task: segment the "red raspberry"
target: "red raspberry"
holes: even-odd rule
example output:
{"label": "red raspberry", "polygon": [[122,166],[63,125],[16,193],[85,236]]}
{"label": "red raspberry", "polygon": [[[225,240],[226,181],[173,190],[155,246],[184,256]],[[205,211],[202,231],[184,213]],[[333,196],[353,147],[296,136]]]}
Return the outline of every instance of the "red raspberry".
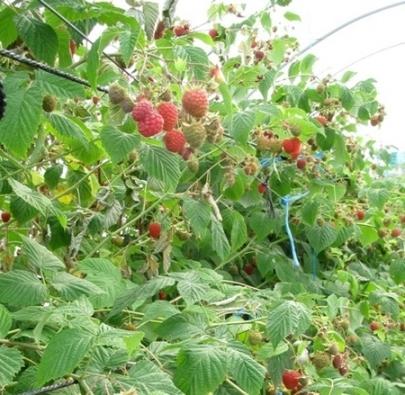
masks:
{"label": "red raspberry", "polygon": [[176,125],[178,121],[178,112],[177,108],[173,103],[169,102],[161,102],[157,108],[157,109],[159,113],[163,118],[164,122],[163,129],[166,131],[171,131]]}
{"label": "red raspberry", "polygon": [[186,91],[183,96],[182,101],[183,107],[186,112],[191,115],[197,118],[203,117],[207,113],[209,104],[207,92],[203,89],[191,89]]}
{"label": "red raspberry", "polygon": [[4,210],[1,214],[1,218],[4,223],[8,223],[9,222],[11,218],[11,214],[9,212],[5,211]]}
{"label": "red raspberry", "polygon": [[184,148],[186,141],[182,131],[173,130],[168,132],[167,132],[165,136],[164,137],[164,142],[166,147],[170,152],[177,153],[181,153]]}
{"label": "red raspberry", "polygon": [[326,126],[328,124],[328,120],[325,116],[321,115],[318,115],[316,118],[317,122],[321,124],[322,126]]}
{"label": "red raspberry", "polygon": [[208,34],[209,34],[212,39],[215,40],[218,36],[219,35],[217,30],[215,28],[211,28],[213,29],[210,29]]}
{"label": "red raspberry", "polygon": [[136,103],[133,109],[132,114],[134,120],[139,122],[144,121],[147,116],[153,112],[153,107],[151,102],[145,99],[143,99]]}
{"label": "red raspberry", "polygon": [[365,217],[365,212],[363,210],[359,210],[356,212],[356,216],[358,220],[363,220]]}
{"label": "red raspberry", "polygon": [[394,228],[393,230],[392,228],[391,235],[392,237],[396,238],[400,236],[401,234],[401,230],[398,228]]}
{"label": "red raspberry", "polygon": [[375,331],[379,329],[380,328],[380,324],[378,322],[374,321],[372,321],[369,326],[369,327],[371,331]]}
{"label": "red raspberry", "polygon": [[153,110],[143,121],[139,122],[138,127],[139,133],[146,137],[150,137],[155,135],[162,131],[163,126],[164,122],[163,118],[157,111]]}
{"label": "red raspberry", "polygon": [[262,194],[265,192],[266,192],[267,188],[266,184],[264,183],[260,183],[258,186],[258,192]]}
{"label": "red raspberry", "polygon": [[258,61],[260,61],[264,59],[265,55],[265,53],[264,52],[260,50],[255,50],[257,51],[254,51],[255,60]]}
{"label": "red raspberry", "polygon": [[184,160],[188,160],[190,158],[194,151],[191,147],[184,147],[180,153],[182,157]]}
{"label": "red raspberry", "polygon": [[290,370],[288,370],[283,373],[282,378],[283,383],[286,388],[290,390],[294,390],[298,388],[300,384],[299,379],[300,381],[301,375],[298,371]]}
{"label": "red raspberry", "polygon": [[297,137],[293,137],[293,138],[283,140],[282,143],[283,148],[285,152],[290,154],[293,157],[297,157],[301,151],[301,142]]}
{"label": "red raspberry", "polygon": [[249,262],[245,264],[243,268],[244,272],[248,275],[252,275],[254,273],[255,269],[255,265],[250,262]]}
{"label": "red raspberry", "polygon": [[347,374],[348,373],[348,369],[347,366],[343,366],[339,369],[339,373],[343,376]]}
{"label": "red raspberry", "polygon": [[159,300],[167,300],[167,294],[162,290],[160,292],[159,290],[158,298],[159,296]]}
{"label": "red raspberry", "polygon": [[150,223],[149,226],[149,235],[154,239],[159,239],[160,237],[161,229],[161,225],[158,223]]}
{"label": "red raspberry", "polygon": [[302,170],[305,169],[306,165],[306,160],[302,158],[303,159],[298,159],[296,162],[297,168]]}
{"label": "red raspberry", "polygon": [[344,358],[341,354],[337,354],[339,355],[334,356],[332,363],[333,363],[334,368],[339,369],[343,366],[344,366]]}
{"label": "red raspberry", "polygon": [[188,34],[190,31],[190,27],[188,24],[184,24],[182,25],[178,25],[173,28],[173,33],[174,31],[175,36],[179,37]]}

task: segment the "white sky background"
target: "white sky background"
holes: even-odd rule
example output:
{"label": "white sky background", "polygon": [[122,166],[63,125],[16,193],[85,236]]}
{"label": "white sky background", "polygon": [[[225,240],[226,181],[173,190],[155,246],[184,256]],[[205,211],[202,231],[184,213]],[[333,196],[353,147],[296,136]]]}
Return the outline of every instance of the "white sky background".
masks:
{"label": "white sky background", "polygon": [[[367,18],[348,27],[321,43],[311,50],[318,58],[315,69],[317,74],[322,76],[328,73],[332,74],[360,58],[385,47],[405,42],[405,4]],[[405,45],[403,45],[371,57],[349,68],[358,73],[356,78],[361,79],[374,78],[377,82],[380,101],[385,105],[387,114],[386,119],[380,127],[370,127],[366,128],[367,135],[385,145],[393,145],[405,152],[405,110],[404,106],[405,78]],[[301,16],[302,21],[295,23],[296,28],[294,34],[298,39],[302,48],[324,34],[341,24],[355,17],[375,9],[394,3],[396,0],[294,0],[290,6],[282,9],[295,12]],[[212,0],[179,0],[177,8],[177,15],[182,19],[188,20],[192,26],[197,26],[207,21],[207,10]],[[260,9],[269,2],[265,0],[249,0],[241,1],[235,0],[234,4],[243,3],[247,4],[246,14]],[[115,5],[123,5],[124,0],[114,0]],[[163,5],[164,0],[158,0]],[[206,30],[211,26],[207,25]]]}

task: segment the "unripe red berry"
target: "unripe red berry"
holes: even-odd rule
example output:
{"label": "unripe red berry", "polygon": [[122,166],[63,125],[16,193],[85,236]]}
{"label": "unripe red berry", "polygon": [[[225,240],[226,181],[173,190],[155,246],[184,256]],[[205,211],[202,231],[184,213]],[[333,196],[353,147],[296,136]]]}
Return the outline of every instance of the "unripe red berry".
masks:
{"label": "unripe red berry", "polygon": [[211,29],[210,29],[208,34],[209,34],[212,39],[215,40],[218,36],[219,35],[217,29],[213,28]]}
{"label": "unripe red berry", "polygon": [[160,237],[161,229],[161,225],[158,223],[150,223],[149,226],[149,235],[154,239],[159,239]]}
{"label": "unripe red berry", "polygon": [[365,217],[365,212],[363,210],[359,210],[356,212],[356,216],[358,220],[363,220]]}
{"label": "unripe red berry", "polygon": [[396,238],[400,236],[401,234],[401,230],[398,228],[394,228],[393,230],[392,228],[391,235],[392,237]]}
{"label": "unripe red berry", "polygon": [[167,300],[167,294],[162,290],[160,292],[159,290],[158,298],[159,296],[159,300]]}
{"label": "unripe red berry", "polygon": [[343,355],[339,354],[337,355],[335,355],[332,362],[334,367],[334,368],[339,369],[344,365],[344,359]]}
{"label": "unripe red berry", "polygon": [[379,329],[380,328],[380,324],[378,322],[374,321],[372,321],[369,326],[369,327],[371,331],[375,331]]}
{"label": "unripe red berry", "polygon": [[316,119],[322,126],[326,126],[328,124],[328,120],[325,116],[321,115],[318,115],[316,118]]}
{"label": "unripe red berry", "polygon": [[8,223],[10,221],[11,217],[11,216],[10,212],[4,211],[1,214],[1,218],[4,223]]}
{"label": "unripe red berry", "polygon": [[298,159],[296,163],[298,169],[303,170],[304,170],[306,166],[306,162],[307,163],[305,159],[301,158],[302,159]]}
{"label": "unripe red berry", "polygon": [[258,186],[258,191],[261,195],[262,194],[265,192],[266,192],[267,188],[267,185],[264,183],[260,183]]}
{"label": "unripe red berry", "polygon": [[260,61],[264,59],[265,55],[265,53],[264,52],[260,50],[255,50],[257,51],[254,51],[255,60],[258,61]]}
{"label": "unripe red berry", "polygon": [[254,273],[255,269],[255,265],[249,262],[245,264],[243,268],[244,272],[248,275],[252,275]]}
{"label": "unripe red berry", "polygon": [[345,366],[341,366],[343,367],[339,368],[339,373],[343,376],[347,374],[348,372],[348,368]]}

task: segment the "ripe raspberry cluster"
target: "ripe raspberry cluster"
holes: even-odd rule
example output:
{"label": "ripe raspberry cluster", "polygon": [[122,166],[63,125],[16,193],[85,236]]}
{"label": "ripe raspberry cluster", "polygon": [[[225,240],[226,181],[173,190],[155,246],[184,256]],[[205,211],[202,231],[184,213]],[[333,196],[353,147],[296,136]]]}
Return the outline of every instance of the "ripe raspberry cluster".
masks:
{"label": "ripe raspberry cluster", "polygon": [[[166,149],[171,152],[180,154],[184,160],[189,160],[195,149],[199,147],[205,140],[207,136],[207,132],[200,120],[207,115],[209,103],[207,91],[201,88],[190,88],[184,92],[182,103],[184,112],[197,120],[190,123],[183,122],[179,126],[179,112],[177,107],[172,101],[163,101],[155,107],[151,101],[145,98],[142,98],[136,102],[132,110],[132,116],[138,126],[139,133],[145,137],[151,137],[165,131],[163,139]],[[207,128],[210,132],[213,124],[211,120],[211,122]],[[217,134],[219,127],[217,127],[214,134]],[[196,168],[193,164],[192,168]]]}

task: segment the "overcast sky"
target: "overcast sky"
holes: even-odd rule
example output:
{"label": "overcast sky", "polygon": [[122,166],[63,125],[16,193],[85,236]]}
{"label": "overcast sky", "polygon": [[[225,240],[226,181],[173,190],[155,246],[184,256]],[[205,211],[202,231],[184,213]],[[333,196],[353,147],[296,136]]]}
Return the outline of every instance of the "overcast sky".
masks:
{"label": "overcast sky", "polygon": [[[405,43],[405,5],[369,17],[346,28],[317,46],[313,49],[313,53],[318,57],[316,71],[323,74],[336,72],[360,58],[383,48],[403,42]],[[373,128],[367,128],[366,133],[379,142],[388,145],[395,145],[405,152],[405,130],[403,118],[405,111],[403,96],[405,88],[405,44],[371,57],[349,68],[357,72],[359,79],[373,78],[377,80],[380,99],[386,107],[387,117],[381,127]],[[394,3],[395,0],[296,0],[286,9],[298,13],[303,21],[296,23],[295,34],[303,47],[337,26],[355,17],[375,9]],[[177,8],[177,15],[190,22],[192,26],[197,26],[206,21],[208,8],[212,0],[179,0]],[[266,0],[247,0],[248,11],[260,9],[269,2]],[[115,0],[116,5],[124,0]],[[242,2],[235,0],[235,5]],[[165,0],[159,0],[162,5]]]}

